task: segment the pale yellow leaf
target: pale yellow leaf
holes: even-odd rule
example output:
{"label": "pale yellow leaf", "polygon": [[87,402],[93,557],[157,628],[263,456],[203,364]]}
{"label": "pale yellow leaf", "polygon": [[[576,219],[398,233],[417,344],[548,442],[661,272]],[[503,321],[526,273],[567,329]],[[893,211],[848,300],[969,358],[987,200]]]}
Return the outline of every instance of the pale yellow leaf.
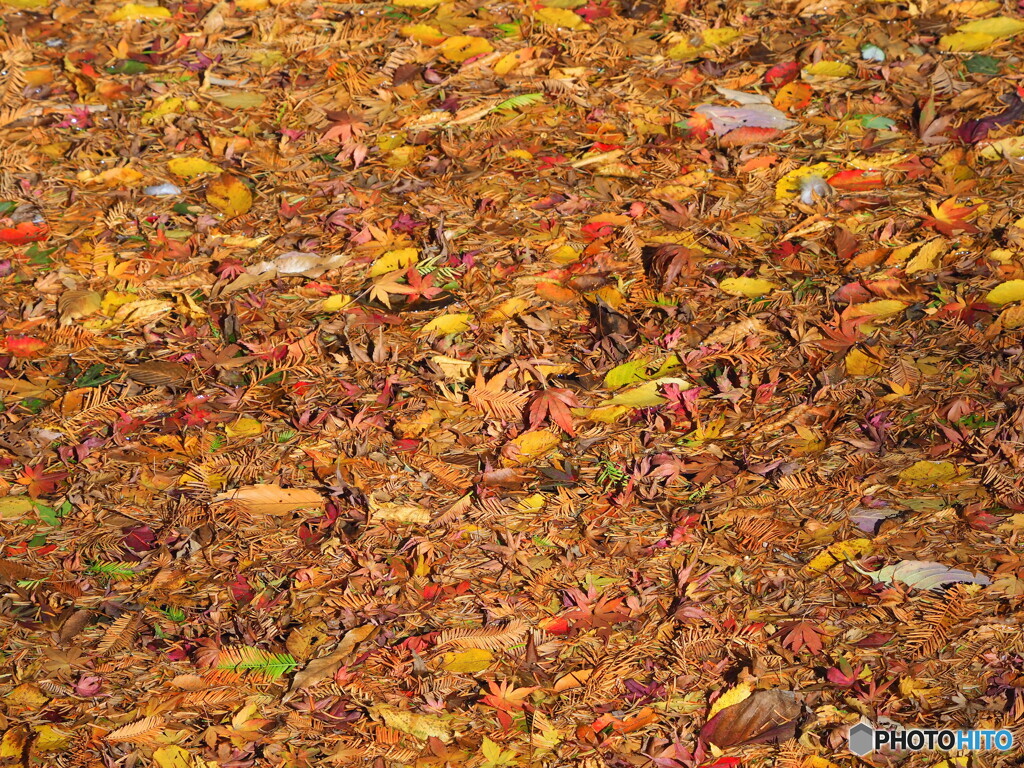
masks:
{"label": "pale yellow leaf", "polygon": [[942,50],[953,52],[974,52],[986,50],[998,39],[994,36],[982,33],[958,32],[945,35],[940,38],[938,47]]}
{"label": "pale yellow leaf", "polygon": [[727,278],[720,281],[719,286],[722,291],[730,295],[743,296],[750,298],[756,298],[769,293],[780,286],[766,279],[744,277]]}
{"label": "pale yellow leaf", "polygon": [[1024,300],[1024,279],[1014,279],[1002,283],[989,291],[986,297],[986,301],[993,304],[1000,305],[1016,302]]}
{"label": "pale yellow leaf", "polygon": [[170,18],[172,14],[169,9],[156,5],[146,5],[139,3],[127,3],[109,15],[106,20],[113,22],[143,20],[158,20]]}
{"label": "pale yellow leaf", "polygon": [[168,170],[175,175],[184,178],[191,178],[206,173],[221,173],[222,169],[217,165],[209,161],[202,158],[191,157],[178,157],[167,161]]}
{"label": "pale yellow leaf", "polygon": [[838,78],[847,77],[853,74],[855,70],[851,65],[842,62],[830,61],[820,61],[804,67],[803,73],[814,76],[834,77]]}
{"label": "pale yellow leaf", "polygon": [[433,334],[453,334],[460,333],[468,329],[473,316],[469,313],[454,313],[450,314],[442,315],[427,323],[419,332],[424,335]]}

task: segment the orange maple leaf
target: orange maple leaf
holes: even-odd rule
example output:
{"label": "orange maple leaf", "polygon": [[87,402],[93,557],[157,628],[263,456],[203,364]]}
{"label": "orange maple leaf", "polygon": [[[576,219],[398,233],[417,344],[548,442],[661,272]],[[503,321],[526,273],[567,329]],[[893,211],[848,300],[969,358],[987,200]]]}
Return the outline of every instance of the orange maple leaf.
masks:
{"label": "orange maple leaf", "polygon": [[932,215],[924,217],[923,225],[928,226],[947,236],[953,236],[955,232],[970,233],[976,233],[981,230],[964,220],[976,212],[980,206],[961,206],[956,204],[956,198],[950,198],[939,204],[930,201],[929,205]]}

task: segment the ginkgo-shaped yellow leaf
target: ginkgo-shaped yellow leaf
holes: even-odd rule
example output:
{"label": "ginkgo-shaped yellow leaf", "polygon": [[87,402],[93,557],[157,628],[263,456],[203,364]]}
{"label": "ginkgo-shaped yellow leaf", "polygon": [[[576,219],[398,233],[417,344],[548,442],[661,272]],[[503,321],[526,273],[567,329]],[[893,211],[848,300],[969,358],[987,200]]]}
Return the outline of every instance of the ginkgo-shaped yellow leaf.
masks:
{"label": "ginkgo-shaped yellow leaf", "polygon": [[421,333],[426,334],[436,333],[437,334],[451,334],[460,333],[468,329],[473,316],[469,313],[453,313],[440,316],[429,322],[421,329]]}
{"label": "ginkgo-shaped yellow leaf", "polygon": [[977,32],[957,32],[940,37],[938,48],[942,50],[953,52],[974,52],[986,50],[997,40],[995,36]]}
{"label": "ginkgo-shaped yellow leaf", "polygon": [[136,3],[127,3],[112,13],[107,17],[108,21],[115,22],[141,20],[157,20],[170,18],[172,14],[169,9],[155,5],[147,5]]}
{"label": "ginkgo-shaped yellow leaf", "polygon": [[723,279],[719,284],[720,289],[727,294],[738,296],[745,296],[749,298],[756,298],[769,293],[779,287],[776,283],[761,278],[740,277]]}
{"label": "ginkgo-shaped yellow leaf", "polygon": [[1014,18],[1006,16],[999,16],[991,18],[980,19],[958,26],[957,31],[962,33],[990,35],[997,38],[1012,37],[1024,31],[1024,20]]}
{"label": "ginkgo-shaped yellow leaf", "polygon": [[1024,279],[1014,279],[1002,283],[991,290],[986,296],[986,301],[992,304],[1001,305],[1020,301],[1024,300]]}
{"label": "ginkgo-shaped yellow leaf", "polygon": [[177,176],[184,178],[191,178],[206,173],[219,173],[223,170],[219,166],[207,160],[200,158],[192,158],[181,157],[172,159],[167,162],[167,166],[170,172]]}
{"label": "ginkgo-shaped yellow leaf", "polygon": [[419,251],[414,247],[391,250],[385,253],[373,262],[367,275],[374,277],[386,274],[393,271],[405,269],[417,262],[419,258]]}
{"label": "ginkgo-shaped yellow leaf", "polygon": [[820,61],[804,67],[803,73],[814,76],[835,77],[848,77],[854,73],[854,68],[850,65],[843,62],[829,61]]}
{"label": "ginkgo-shaped yellow leaf", "polygon": [[458,35],[447,38],[438,48],[439,52],[450,61],[460,63],[476,56],[492,52],[494,48],[487,38],[465,35]]}
{"label": "ginkgo-shaped yellow leaf", "polygon": [[228,173],[224,173],[211,181],[206,190],[206,199],[208,203],[229,217],[234,217],[244,214],[252,207],[253,197],[251,190],[237,177]]}

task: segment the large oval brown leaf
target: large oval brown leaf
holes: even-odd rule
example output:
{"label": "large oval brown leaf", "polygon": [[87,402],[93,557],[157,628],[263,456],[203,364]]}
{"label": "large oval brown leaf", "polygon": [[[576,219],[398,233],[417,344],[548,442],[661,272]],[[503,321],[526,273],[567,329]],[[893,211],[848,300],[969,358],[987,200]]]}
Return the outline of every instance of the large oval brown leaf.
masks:
{"label": "large oval brown leaf", "polygon": [[701,738],[719,747],[726,747],[758,741],[784,740],[793,736],[796,728],[796,721],[801,711],[801,706],[793,692],[780,690],[756,691],[742,701],[721,711],[705,724],[700,733]]}

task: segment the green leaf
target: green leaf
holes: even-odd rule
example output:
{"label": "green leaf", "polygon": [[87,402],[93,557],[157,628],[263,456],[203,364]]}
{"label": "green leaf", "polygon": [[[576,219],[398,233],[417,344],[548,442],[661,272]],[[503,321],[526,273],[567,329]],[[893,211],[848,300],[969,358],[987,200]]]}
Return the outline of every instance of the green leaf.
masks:
{"label": "green leaf", "polygon": [[875,130],[890,130],[897,124],[893,119],[879,115],[863,114],[858,116],[862,126],[865,128]]}
{"label": "green leaf", "polygon": [[114,380],[118,378],[121,374],[117,371],[108,374],[104,373],[105,367],[101,364],[94,364],[85,372],[74,381],[73,386],[79,388],[90,388],[97,387]]}
{"label": "green leaf", "polygon": [[999,60],[991,56],[983,55],[975,55],[965,61],[965,67],[969,73],[994,76],[999,74],[1001,70]]}
{"label": "green leaf", "polygon": [[514,96],[500,103],[493,108],[493,111],[520,109],[544,101],[544,93],[527,93]]}

